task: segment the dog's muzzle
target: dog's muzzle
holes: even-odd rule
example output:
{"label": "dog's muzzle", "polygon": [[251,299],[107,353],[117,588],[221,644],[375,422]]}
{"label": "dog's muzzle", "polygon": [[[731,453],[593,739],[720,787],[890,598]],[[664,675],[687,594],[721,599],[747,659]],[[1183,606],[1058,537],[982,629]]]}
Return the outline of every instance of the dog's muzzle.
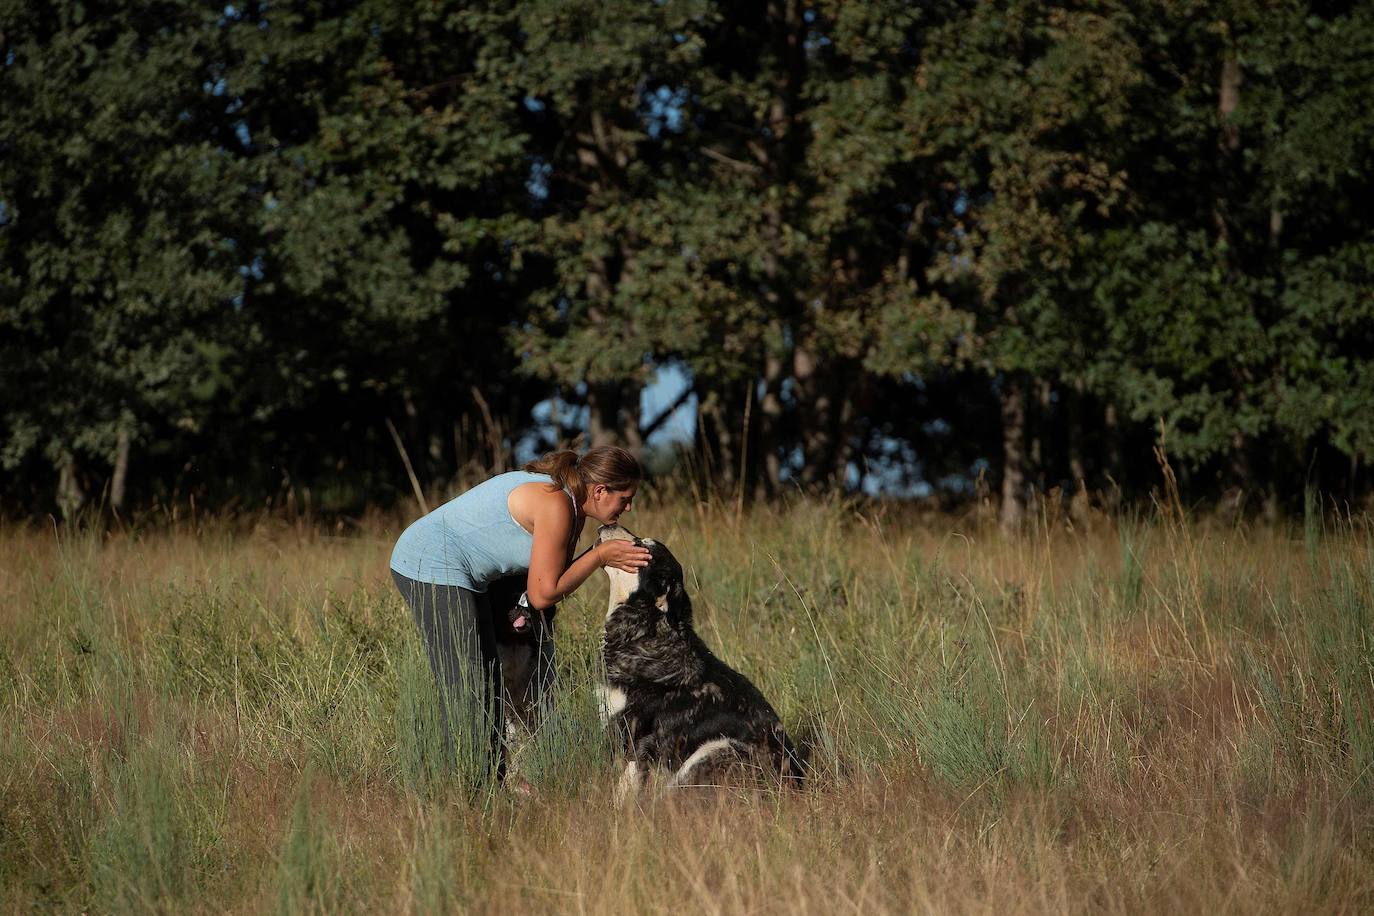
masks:
{"label": "dog's muzzle", "polygon": [[[603,569],[610,581],[609,605],[607,615],[607,620],[617,607],[625,601],[638,584],[639,577],[637,573],[630,573],[607,565]],[[598,544],[614,540],[623,540],[633,542],[638,540],[632,533],[618,524],[600,526],[597,536]]]}
{"label": "dog's muzzle", "polygon": [[597,536],[598,543],[613,540],[624,540],[632,542],[638,540],[634,534],[618,524],[604,525],[599,528]]}

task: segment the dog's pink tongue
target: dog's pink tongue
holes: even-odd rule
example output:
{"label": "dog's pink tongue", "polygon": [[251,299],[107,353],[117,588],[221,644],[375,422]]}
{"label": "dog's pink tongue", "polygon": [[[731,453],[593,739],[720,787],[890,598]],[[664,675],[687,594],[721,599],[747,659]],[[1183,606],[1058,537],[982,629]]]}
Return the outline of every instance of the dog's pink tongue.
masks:
{"label": "dog's pink tongue", "polygon": [[512,627],[517,631],[522,631],[527,628],[529,624],[529,620],[527,616],[522,614],[515,618],[512,623]]}

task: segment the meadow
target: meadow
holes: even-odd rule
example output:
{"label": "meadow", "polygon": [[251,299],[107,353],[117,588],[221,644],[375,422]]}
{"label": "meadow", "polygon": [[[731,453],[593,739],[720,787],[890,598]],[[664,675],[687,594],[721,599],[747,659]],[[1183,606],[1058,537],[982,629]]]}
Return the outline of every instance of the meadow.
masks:
{"label": "meadow", "polygon": [[0,910],[7,912],[453,912],[668,913],[1374,912],[1374,524],[1315,509],[1288,526],[1221,525],[1166,509],[1077,528],[1043,516],[1027,535],[1008,539],[974,517],[920,516],[903,507],[812,501],[745,510],[678,497],[638,507],[625,523],[668,543],[686,567],[699,631],[720,656],[749,675],[814,748],[811,785],[651,796],[620,812],[610,804],[617,769],[592,701],[607,585],[599,575],[564,605],[559,617],[559,687],[553,716],[519,760],[533,795],[494,786],[436,753],[433,691],[409,616],[387,575],[387,556],[403,519],[377,516],[341,531],[281,518],[185,519],[118,531],[0,527]]}

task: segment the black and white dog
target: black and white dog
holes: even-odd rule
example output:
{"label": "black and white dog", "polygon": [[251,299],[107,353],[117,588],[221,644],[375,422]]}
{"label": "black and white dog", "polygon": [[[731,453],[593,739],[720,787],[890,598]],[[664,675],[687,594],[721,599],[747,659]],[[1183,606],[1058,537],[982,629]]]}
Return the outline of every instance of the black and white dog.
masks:
{"label": "black and white dog", "polygon": [[650,539],[639,539],[619,525],[600,528],[599,541],[629,539],[651,551],[650,564],[635,574],[606,567],[610,582],[610,599],[602,643],[607,677],[603,707],[628,759],[616,793],[617,801],[638,790],[651,768],[672,771],[670,786],[714,784],[731,772],[753,770],[786,780],[804,777],[805,755],[789,740],[774,708],[748,679],[716,657],[693,630],[691,602],[684,587],[682,567],[665,545]]}

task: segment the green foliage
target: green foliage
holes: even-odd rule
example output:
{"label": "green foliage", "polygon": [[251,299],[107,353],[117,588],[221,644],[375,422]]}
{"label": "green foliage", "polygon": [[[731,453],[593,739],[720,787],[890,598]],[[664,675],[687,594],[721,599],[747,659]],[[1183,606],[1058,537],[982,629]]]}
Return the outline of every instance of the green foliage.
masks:
{"label": "green foliage", "polygon": [[[923,876],[935,861],[961,874],[1000,862],[1003,848],[1047,858],[1076,896],[1088,870],[1107,904],[1157,900],[1160,856],[1184,843],[1170,867],[1190,899],[1272,901],[1279,892],[1338,904],[1371,899],[1371,644],[1371,535],[1365,526],[1332,525],[1305,552],[1293,549],[1303,530],[1136,524],[1127,529],[1003,539],[959,526],[939,530],[900,514],[874,520],[841,503],[797,501],[783,509],[683,504],[638,509],[641,530],[659,532],[685,564],[701,638],[758,684],[814,756],[809,789],[727,790],[714,797],[647,793],[626,810],[611,803],[617,764],[593,707],[605,585],[592,581],[559,611],[558,684],[550,715],[519,760],[534,796],[489,781],[444,756],[432,678],[407,611],[383,571],[392,525],[352,539],[283,532],[79,535],[58,543],[23,529],[0,532],[0,545],[27,573],[1,582],[10,610],[0,640],[13,688],[0,695],[0,894],[12,910],[179,912],[228,900],[289,912],[522,908],[595,894],[604,911],[642,912],[667,890],[733,910],[732,883],[764,882],[774,902],[814,869],[823,874],[803,911],[831,912],[836,892],[873,895],[874,862],[907,862]],[[1333,831],[1329,846],[1309,842],[1315,829]],[[901,912],[910,899],[894,897],[881,911]],[[986,903],[981,882],[960,892]],[[1150,854],[1123,854],[1122,836]]]}
{"label": "green foliage", "polygon": [[397,674],[396,701],[392,715],[395,726],[394,764],[396,778],[401,784],[421,793],[434,794],[442,790],[455,792],[468,797],[477,797],[491,790],[494,777],[490,743],[489,711],[470,699],[482,695],[481,678],[464,668],[456,695],[448,696],[436,688],[434,677],[416,641],[404,650]]}
{"label": "green foliage", "polygon": [[307,773],[302,781],[280,848],[275,885],[277,890],[276,913],[285,914],[338,912],[348,897],[348,874],[344,869],[336,836],[328,819],[315,812],[312,794],[313,774]]}
{"label": "green foliage", "polygon": [[1139,493],[1158,478],[1146,446],[1162,435],[1187,487],[1283,490],[1297,507],[1300,471],[1322,491],[1364,489],[1374,440],[1366,393],[1374,383],[1374,245],[1367,211],[1374,125],[1364,90],[1374,76],[1374,16],[1365,5],[1150,0],[1146,2],[815,3],[439,2],[400,7],[384,2],[48,4],[3,0],[0,24],[0,455],[6,503],[34,513],[135,490],[138,502],[322,497],[332,510],[406,492],[397,444],[421,486],[438,489],[510,459],[534,405],[552,393],[589,410],[592,439],[643,444],[638,392],[668,362],[689,369],[701,414],[697,445],[714,484],[749,492],[852,489],[854,471],[918,453],[927,478],[965,491],[974,461],[1043,489],[1080,479]]}
{"label": "green foliage", "polygon": [[0,14],[6,56],[0,129],[6,148],[0,179],[3,221],[0,225],[0,422],[5,430],[0,462],[10,471],[32,456],[57,466],[80,456],[111,463],[120,431],[138,441],[162,438],[203,421],[207,409],[199,344],[220,335],[236,268],[228,239],[236,202],[223,190],[249,180],[249,173],[200,128],[210,103],[200,85],[211,77],[214,39],[203,3],[160,4],[155,15],[139,6],[62,5],[45,14],[41,5],[9,1]]}
{"label": "green foliage", "polygon": [[221,852],[223,840],[212,813],[202,806],[203,794],[214,787],[181,752],[179,740],[163,726],[146,742],[136,746],[126,760],[114,763],[109,809],[92,834],[88,853],[95,897],[113,912],[175,912],[195,901],[198,888],[226,865]]}

